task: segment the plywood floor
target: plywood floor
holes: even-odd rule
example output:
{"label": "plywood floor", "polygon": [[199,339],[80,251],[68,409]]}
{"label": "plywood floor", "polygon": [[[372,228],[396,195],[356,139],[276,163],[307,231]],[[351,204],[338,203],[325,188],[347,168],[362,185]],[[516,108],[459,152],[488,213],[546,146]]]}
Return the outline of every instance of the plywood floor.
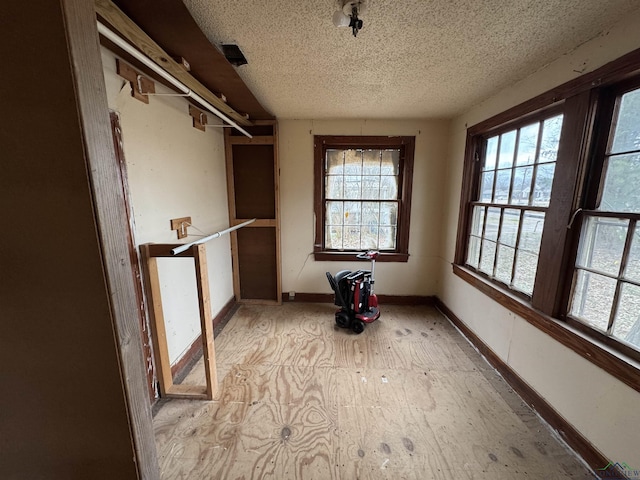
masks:
{"label": "plywood floor", "polygon": [[[215,341],[220,389],[214,401],[167,400],[153,419],[163,479],[453,479],[535,479],[596,478],[554,436],[435,308],[424,306],[383,306],[382,318],[359,335],[334,327],[332,305],[289,303],[280,307],[242,306]],[[184,382],[203,383],[204,368],[200,361]]]}

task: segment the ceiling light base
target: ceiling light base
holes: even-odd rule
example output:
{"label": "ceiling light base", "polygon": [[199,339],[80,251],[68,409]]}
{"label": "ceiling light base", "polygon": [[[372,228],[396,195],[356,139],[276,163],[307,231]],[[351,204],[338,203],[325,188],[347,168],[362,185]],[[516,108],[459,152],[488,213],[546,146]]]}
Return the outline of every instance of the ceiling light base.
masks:
{"label": "ceiling light base", "polygon": [[338,9],[333,16],[333,22],[336,27],[348,27],[352,28],[352,32],[355,37],[363,25],[363,21],[359,18],[367,11],[367,0],[338,0],[336,5]]}

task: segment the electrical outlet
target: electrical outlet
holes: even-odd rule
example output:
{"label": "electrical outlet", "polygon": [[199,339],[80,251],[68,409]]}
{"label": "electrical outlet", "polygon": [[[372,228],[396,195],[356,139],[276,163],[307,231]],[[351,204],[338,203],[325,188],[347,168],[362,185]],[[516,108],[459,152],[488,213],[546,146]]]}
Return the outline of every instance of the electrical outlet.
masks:
{"label": "electrical outlet", "polygon": [[295,299],[295,291],[290,291],[289,294],[289,301],[294,301]]}

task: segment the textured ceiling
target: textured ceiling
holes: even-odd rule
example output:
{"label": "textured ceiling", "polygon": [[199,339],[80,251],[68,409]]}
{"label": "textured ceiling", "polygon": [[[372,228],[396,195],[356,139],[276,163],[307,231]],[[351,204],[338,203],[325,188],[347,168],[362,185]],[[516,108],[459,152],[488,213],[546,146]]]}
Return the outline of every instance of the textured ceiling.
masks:
{"label": "textured ceiling", "polygon": [[639,0],[370,0],[363,28],[355,39],[349,29],[333,27],[332,14],[336,9],[334,0],[185,0],[185,4],[206,36],[213,44],[238,43],[249,63],[238,68],[239,74],[263,106],[279,118],[408,118],[449,117],[462,112],[504,87],[527,76],[549,62],[601,33],[628,13],[640,7]]}

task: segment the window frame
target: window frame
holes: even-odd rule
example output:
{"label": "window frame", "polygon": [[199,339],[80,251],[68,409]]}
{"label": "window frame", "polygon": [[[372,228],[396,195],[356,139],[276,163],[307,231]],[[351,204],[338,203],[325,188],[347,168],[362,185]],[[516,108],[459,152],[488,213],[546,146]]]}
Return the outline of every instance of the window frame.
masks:
{"label": "window frame", "polygon": [[[640,83],[640,48],[591,72],[583,75],[467,129],[456,246],[453,265],[453,273],[564,345],[633,388],[639,392],[640,355],[639,351],[568,316],[574,269],[583,219],[582,210],[588,211],[599,194],[603,159],[597,150],[606,148],[610,122],[617,91],[628,87],[628,82]],[[476,272],[466,265],[467,247],[472,217],[472,201],[476,198],[479,181],[482,138],[522,123],[528,119],[554,108],[562,109],[564,117],[550,202],[547,212],[539,256],[539,262],[532,296],[528,298]]]}
{"label": "window frame", "polygon": [[574,288],[573,279],[583,225],[591,217],[601,217],[633,219],[640,223],[640,213],[613,212],[598,209],[602,193],[604,180],[604,170],[609,142],[611,128],[617,109],[617,98],[623,94],[633,90],[640,89],[640,73],[634,77],[603,86],[598,89],[597,104],[598,109],[594,113],[593,135],[588,168],[584,181],[584,194],[575,219],[575,226],[570,250],[570,254],[573,261],[565,273],[561,302],[565,307],[561,317],[567,324],[594,339],[607,345],[636,360],[640,361],[640,354],[638,350],[628,345],[623,341],[606,334],[578,319],[571,316],[570,312],[572,296]]}
{"label": "window frame", "polygon": [[[469,206],[469,222],[467,226],[465,241],[468,245],[472,223],[473,211],[474,207],[483,204],[491,208],[510,209],[525,211],[539,211],[545,213],[545,226],[547,223],[547,214],[551,207],[551,199],[548,206],[522,205],[503,203],[478,201],[480,184],[479,180],[482,173],[483,161],[486,154],[486,145],[488,138],[498,136],[510,131],[519,129],[533,123],[539,122],[543,123],[545,120],[564,113],[564,104],[560,103],[537,111],[487,130],[474,133],[474,150],[473,155],[475,164],[473,174],[475,183],[471,187]],[[513,294],[526,300],[531,299],[531,295],[515,288],[510,287],[498,279],[487,274],[479,269],[467,266],[476,274],[497,285],[508,290]],[[465,246],[461,263],[466,265],[466,259],[467,250]],[[558,152],[558,157],[554,163],[557,172],[560,152]],[[555,187],[555,173],[552,188],[552,198]],[[537,256],[539,257],[542,250],[542,244]],[[532,180],[531,191],[533,192],[534,183]],[[509,168],[516,169],[515,163]],[[497,252],[494,261],[494,266],[497,259]],[[514,163],[516,152],[514,152]],[[514,258],[514,269],[515,267],[515,256]],[[538,138],[538,143],[542,139]],[[458,238],[459,242],[463,240]]]}
{"label": "window frame", "polygon": [[314,211],[315,215],[314,254],[315,261],[352,261],[357,260],[356,255],[360,252],[349,250],[345,251],[329,250],[325,248],[325,155],[327,149],[385,149],[396,148],[400,150],[400,161],[398,181],[398,212],[396,250],[390,251],[381,251],[377,260],[385,262],[407,262],[409,255],[409,240],[413,170],[415,149],[415,136],[348,136],[314,135]]}

